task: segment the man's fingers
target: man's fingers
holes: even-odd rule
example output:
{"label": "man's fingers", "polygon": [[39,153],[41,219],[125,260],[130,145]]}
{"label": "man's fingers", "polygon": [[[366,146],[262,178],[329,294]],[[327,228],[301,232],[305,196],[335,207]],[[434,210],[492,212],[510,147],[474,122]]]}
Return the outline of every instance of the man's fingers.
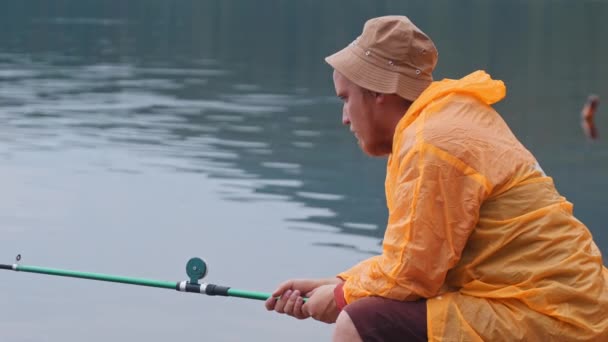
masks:
{"label": "man's fingers", "polygon": [[271,296],[267,301],[266,299],[265,306],[268,311],[271,311],[275,309],[275,307],[277,300],[275,296]]}
{"label": "man's fingers", "polygon": [[278,300],[275,306],[275,311],[279,313],[285,313],[285,312],[284,308],[288,300],[291,295],[292,291],[290,290],[285,291]]}
{"label": "man's fingers", "polygon": [[293,315],[295,314],[293,312],[294,308],[297,298],[299,298],[300,292],[296,290],[291,293],[291,294],[288,298],[283,310],[286,314],[294,316]]}
{"label": "man's fingers", "polygon": [[302,297],[298,297],[296,300],[294,307],[293,312],[294,317],[301,319],[309,318],[310,316],[302,310],[302,307],[304,303],[304,301]]}
{"label": "man's fingers", "polygon": [[308,308],[308,304],[307,303],[303,303],[302,307],[301,305],[301,310],[302,314],[308,317],[312,316],[311,315]]}

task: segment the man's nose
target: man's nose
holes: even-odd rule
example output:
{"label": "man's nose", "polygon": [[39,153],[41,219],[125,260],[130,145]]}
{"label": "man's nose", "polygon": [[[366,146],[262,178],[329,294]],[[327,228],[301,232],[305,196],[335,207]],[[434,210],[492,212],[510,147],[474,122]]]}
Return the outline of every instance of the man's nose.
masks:
{"label": "man's nose", "polygon": [[348,125],[350,124],[350,120],[346,111],[344,110],[343,109],[342,117],[342,121],[343,125]]}

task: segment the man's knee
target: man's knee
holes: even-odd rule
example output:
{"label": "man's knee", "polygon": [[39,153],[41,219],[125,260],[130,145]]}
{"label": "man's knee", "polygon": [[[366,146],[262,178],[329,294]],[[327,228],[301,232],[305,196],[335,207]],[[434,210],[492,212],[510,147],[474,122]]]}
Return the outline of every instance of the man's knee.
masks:
{"label": "man's knee", "polygon": [[349,316],[346,311],[342,311],[339,315],[337,319],[333,337],[333,342],[341,342],[345,341],[352,342],[362,342],[362,341],[353,322]]}

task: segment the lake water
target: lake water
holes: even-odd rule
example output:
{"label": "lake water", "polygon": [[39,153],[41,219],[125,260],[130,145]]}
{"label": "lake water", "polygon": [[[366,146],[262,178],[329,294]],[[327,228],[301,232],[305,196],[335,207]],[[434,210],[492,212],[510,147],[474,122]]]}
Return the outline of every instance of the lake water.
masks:
{"label": "lake water", "polygon": [[[185,263],[193,255],[206,259],[210,270],[205,281],[241,289],[268,292],[288,277],[328,277],[379,251],[386,215],[383,190],[385,159],[370,159],[361,153],[349,131],[341,126],[341,106],[333,91],[331,71],[322,58],[349,43],[358,35],[366,18],[388,14],[407,14],[435,40],[441,56],[435,78],[458,78],[479,68],[506,82],[509,96],[496,106],[518,137],[535,154],[562,194],[575,204],[575,214],[590,228],[604,256],[608,254],[606,195],[608,191],[608,114],[601,103],[597,115],[600,140],[589,143],[580,129],[579,114],[586,97],[592,93],[608,99],[608,47],[603,43],[608,32],[608,4],[602,1],[461,1],[252,1],[238,0],[192,1],[137,1],[66,0],[5,3],[0,12],[0,263],[12,264],[18,253],[27,264],[175,281],[186,280]],[[300,341],[329,340],[332,327],[310,320],[299,321],[265,311],[261,301],[232,298],[199,296],[156,289],[31,274],[2,272],[0,276],[0,340],[5,341],[165,341],[171,339],[206,341]]]}

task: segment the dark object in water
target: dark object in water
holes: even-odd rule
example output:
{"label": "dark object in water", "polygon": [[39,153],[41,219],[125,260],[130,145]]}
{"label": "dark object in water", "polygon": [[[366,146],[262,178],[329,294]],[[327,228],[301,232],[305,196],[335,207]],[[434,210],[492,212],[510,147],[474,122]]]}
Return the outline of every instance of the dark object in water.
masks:
{"label": "dark object in water", "polygon": [[581,125],[585,134],[588,138],[595,141],[598,137],[597,129],[594,120],[594,116],[597,109],[599,105],[599,97],[596,95],[589,95],[586,102],[581,111]]}

